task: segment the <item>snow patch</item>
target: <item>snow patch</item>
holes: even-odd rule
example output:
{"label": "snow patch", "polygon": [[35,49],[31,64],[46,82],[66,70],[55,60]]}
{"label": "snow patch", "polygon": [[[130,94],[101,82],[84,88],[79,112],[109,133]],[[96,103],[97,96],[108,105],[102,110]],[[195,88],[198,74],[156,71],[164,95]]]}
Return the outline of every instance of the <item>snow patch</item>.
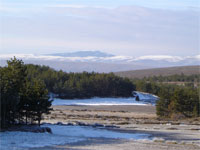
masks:
{"label": "snow patch", "polygon": [[138,134],[126,133],[122,133],[120,132],[103,129],[89,127],[73,126],[65,126],[53,125],[45,124],[47,125],[42,125],[42,127],[49,127],[51,128],[53,133],[52,134],[44,133],[21,132],[15,132],[11,131],[7,132],[1,132],[0,134],[0,138],[1,150],[12,150],[17,149],[24,150],[28,150],[28,148],[45,147],[45,146],[60,145],[81,141],[87,140],[89,138],[100,138],[121,139],[136,139],[134,140],[141,139],[148,139],[150,135],[148,134],[144,134],[136,133]]}
{"label": "snow patch", "polygon": [[88,105],[92,106],[93,104],[93,106],[108,105],[147,105],[148,103],[140,101],[136,101],[134,97],[126,98],[102,98],[94,97],[96,98],[86,99],[71,99],[73,100],[61,99],[55,98],[52,104],[53,105]]}

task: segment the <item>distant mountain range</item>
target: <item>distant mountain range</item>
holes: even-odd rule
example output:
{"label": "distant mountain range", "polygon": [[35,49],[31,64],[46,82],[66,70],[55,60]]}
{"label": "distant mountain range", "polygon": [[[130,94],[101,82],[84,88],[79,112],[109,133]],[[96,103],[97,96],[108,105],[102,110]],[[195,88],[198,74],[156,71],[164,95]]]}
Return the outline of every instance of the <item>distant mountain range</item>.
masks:
{"label": "distant mountain range", "polygon": [[113,57],[114,55],[106,53],[104,53],[100,51],[78,51],[76,52],[62,53],[47,54],[48,57],[48,55],[52,56],[56,56],[69,57]]}
{"label": "distant mountain range", "polygon": [[185,66],[200,65],[200,55],[183,57],[177,56],[159,55],[143,56],[139,57],[127,56],[122,56],[114,55],[106,53],[99,51],[76,51],[78,52],[64,53],[58,53],[41,55],[27,54],[0,54],[0,66],[5,65],[7,60],[15,56],[20,59],[21,59],[26,63],[30,63],[42,65],[47,65],[58,70],[62,69],[63,71],[70,72],[94,71],[97,72],[115,72],[133,70],[145,69],[154,68],[171,67],[176,66]]}

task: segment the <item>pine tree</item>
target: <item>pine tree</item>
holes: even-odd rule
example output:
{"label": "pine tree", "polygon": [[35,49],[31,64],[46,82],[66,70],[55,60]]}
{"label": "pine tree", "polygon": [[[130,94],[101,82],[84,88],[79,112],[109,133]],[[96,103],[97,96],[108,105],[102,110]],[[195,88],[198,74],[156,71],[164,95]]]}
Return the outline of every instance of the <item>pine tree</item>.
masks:
{"label": "pine tree", "polygon": [[32,99],[30,99],[30,104],[31,116],[34,120],[38,121],[38,125],[40,126],[40,124],[42,117],[43,114],[47,114],[50,113],[51,108],[50,108],[52,100],[49,100],[48,92],[45,85],[41,80],[35,79],[32,81],[32,85],[29,90],[30,91],[31,91],[30,95],[28,96]]}
{"label": "pine tree", "polygon": [[17,114],[18,109],[18,105],[20,101],[20,96],[21,88],[23,85],[25,80],[26,74],[26,68],[22,60],[17,60],[14,56],[14,58],[8,61],[7,62],[7,66],[1,69],[1,75],[0,73],[1,79],[0,85],[1,89],[1,96],[0,100],[1,108],[1,119],[0,119],[2,127],[4,127],[12,122],[14,123],[18,113]]}

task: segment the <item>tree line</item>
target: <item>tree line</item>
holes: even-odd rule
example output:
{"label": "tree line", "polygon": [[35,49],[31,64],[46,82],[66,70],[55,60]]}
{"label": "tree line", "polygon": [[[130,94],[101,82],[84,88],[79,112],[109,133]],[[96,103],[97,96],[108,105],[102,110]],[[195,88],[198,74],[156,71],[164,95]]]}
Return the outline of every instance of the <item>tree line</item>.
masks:
{"label": "tree line", "polygon": [[[159,100],[157,101],[156,108],[157,115],[161,117],[171,118],[182,117],[196,117],[200,116],[200,87],[197,87],[189,85],[179,86],[180,85],[161,83],[163,82],[155,82],[155,80],[150,80],[153,78],[146,78],[142,79],[138,79],[132,80],[136,87],[136,90],[139,91],[150,93],[159,96]],[[189,82],[190,81],[196,81],[198,80],[200,75],[192,75],[188,77],[185,75],[181,75],[179,76],[175,76],[177,77],[175,81],[180,81],[180,79],[187,78]],[[163,81],[167,81],[168,83],[169,79],[173,76],[169,77],[162,77]]]}
{"label": "tree line", "polygon": [[18,60],[15,58],[12,59],[7,61],[7,66],[5,67],[1,67],[0,70],[0,118],[1,128],[4,128],[9,126],[10,125],[18,123],[34,123],[36,120],[40,126],[40,122],[44,113],[49,113],[51,104],[51,100],[49,100],[48,91],[45,84],[42,80],[34,78],[28,78],[27,73],[27,66],[20,60]]}
{"label": "tree line", "polygon": [[[186,75],[182,73],[183,74],[177,74],[166,76],[161,76],[163,75],[148,77],[144,77],[142,80],[154,82],[190,82],[199,83],[200,79],[200,75],[198,74]],[[138,79],[133,79],[136,80],[140,80]]]}
{"label": "tree line", "polygon": [[57,97],[65,99],[85,98],[98,97],[130,97],[132,93],[133,90],[135,90],[135,86],[134,85],[129,79],[120,77],[117,76],[112,73],[107,74],[103,73],[96,73],[94,72],[90,73],[86,72],[78,73],[67,73],[60,70],[61,71],[55,71],[54,69],[50,68],[47,66],[42,66],[29,64],[28,66],[27,64],[27,72],[28,78],[36,78],[44,81],[45,84],[49,91],[49,92],[54,93]]}

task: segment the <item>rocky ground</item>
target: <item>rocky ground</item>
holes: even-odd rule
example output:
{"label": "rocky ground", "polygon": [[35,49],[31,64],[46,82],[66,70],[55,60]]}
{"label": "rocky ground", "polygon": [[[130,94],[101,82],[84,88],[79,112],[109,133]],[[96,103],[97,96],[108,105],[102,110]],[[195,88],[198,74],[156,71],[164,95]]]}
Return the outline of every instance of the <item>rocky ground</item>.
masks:
{"label": "rocky ground", "polygon": [[45,116],[43,122],[52,123],[56,123],[58,122],[67,124],[68,123],[76,125],[95,125],[114,126],[119,127],[111,130],[117,130],[121,132],[129,132],[138,133],[136,132],[144,133],[148,133],[152,135],[152,139],[147,141],[137,141],[133,140],[123,141],[123,140],[105,143],[105,139],[93,141],[90,140],[83,143],[77,143],[73,145],[69,145],[52,147],[48,147],[48,149],[106,149],[110,150],[115,149],[127,149],[135,150],[133,149],[142,150],[153,150],[164,149],[185,150],[200,149],[200,118],[191,119],[183,120],[175,119],[177,120],[170,120],[158,119],[155,113],[155,106],[53,106],[53,110],[50,115]]}

